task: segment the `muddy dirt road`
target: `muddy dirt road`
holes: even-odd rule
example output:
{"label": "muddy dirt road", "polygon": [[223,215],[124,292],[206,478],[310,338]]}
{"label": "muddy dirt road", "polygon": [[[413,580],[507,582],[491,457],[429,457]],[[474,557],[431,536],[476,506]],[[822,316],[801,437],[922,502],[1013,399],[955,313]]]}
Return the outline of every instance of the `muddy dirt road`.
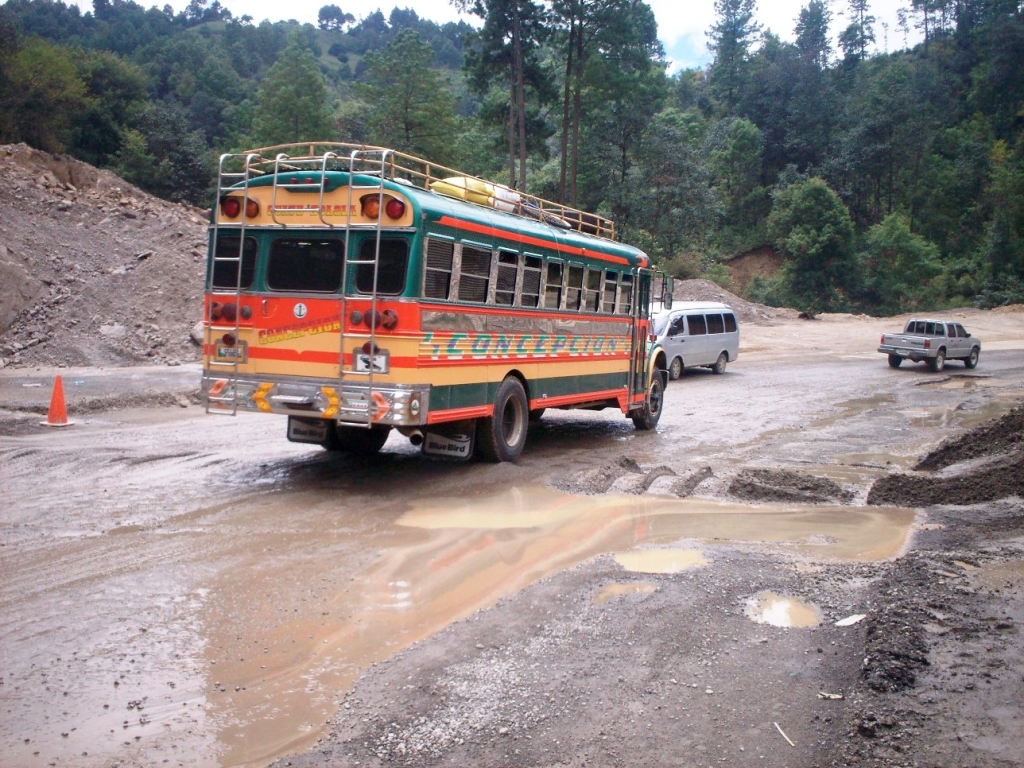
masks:
{"label": "muddy dirt road", "polygon": [[26,408],[46,402],[53,371],[0,371],[3,512],[0,516],[0,762],[5,766],[280,765],[936,765],[1017,766],[1024,751],[1024,596],[1024,505],[1013,485],[1020,440],[1008,440],[995,463],[1009,479],[972,507],[948,498],[902,503],[899,482],[883,505],[867,503],[875,481],[901,475],[947,480],[963,470],[988,471],[986,451],[927,475],[914,466],[941,442],[1009,413],[1024,400],[1024,311],[962,312],[964,324],[986,345],[976,371],[954,364],[938,375],[914,365],[891,371],[874,349],[879,333],[901,322],[837,316],[744,328],[740,359],[722,377],[695,370],[669,385],[666,412],[656,433],[639,434],[618,413],[550,412],[531,429],[524,457],[515,465],[449,464],[424,460],[397,434],[374,461],[340,456],[285,442],[283,418],[207,416],[184,398],[197,388],[198,374],[190,365],[153,373],[88,369],[63,372],[74,427],[44,429]]}

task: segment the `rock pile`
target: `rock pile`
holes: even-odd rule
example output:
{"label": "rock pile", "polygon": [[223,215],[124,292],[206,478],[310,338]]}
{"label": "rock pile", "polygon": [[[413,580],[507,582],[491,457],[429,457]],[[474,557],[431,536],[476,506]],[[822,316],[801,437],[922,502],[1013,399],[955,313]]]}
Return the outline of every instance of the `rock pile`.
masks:
{"label": "rock pile", "polygon": [[49,155],[20,144],[0,147],[0,367],[49,365],[62,366],[132,365],[146,362],[172,364],[199,359],[199,351],[189,333],[201,318],[207,223],[202,210],[152,197],[114,175],[67,157]]}

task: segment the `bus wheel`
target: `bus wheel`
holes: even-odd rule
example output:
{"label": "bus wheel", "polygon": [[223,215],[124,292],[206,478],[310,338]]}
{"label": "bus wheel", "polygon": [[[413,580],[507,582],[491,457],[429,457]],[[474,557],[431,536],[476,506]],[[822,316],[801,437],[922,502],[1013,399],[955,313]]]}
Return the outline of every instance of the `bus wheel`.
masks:
{"label": "bus wheel", "polygon": [[494,462],[514,461],[521,453],[525,444],[528,426],[529,413],[527,396],[521,383],[517,378],[510,376],[503,380],[496,394],[493,415],[477,421],[476,446],[479,453],[484,459]]}
{"label": "bus wheel", "polygon": [[664,385],[661,371],[656,370],[652,373],[643,408],[632,415],[632,420],[636,428],[642,430],[653,430],[659,422],[663,406]]}
{"label": "bus wheel", "polygon": [[342,451],[357,454],[370,455],[378,453],[386,442],[391,430],[391,426],[381,425],[374,425],[369,428],[342,426],[332,423],[329,430],[327,439],[324,444],[324,448],[329,451]]}

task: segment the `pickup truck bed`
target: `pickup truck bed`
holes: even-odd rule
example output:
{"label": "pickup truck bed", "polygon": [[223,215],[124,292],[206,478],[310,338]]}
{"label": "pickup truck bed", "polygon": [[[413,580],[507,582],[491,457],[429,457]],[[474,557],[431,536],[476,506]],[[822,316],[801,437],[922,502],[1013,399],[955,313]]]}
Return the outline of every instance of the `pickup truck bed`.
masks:
{"label": "pickup truck bed", "polygon": [[915,363],[925,361],[931,371],[943,370],[946,360],[961,359],[967,368],[972,369],[978,364],[981,343],[967,332],[961,324],[954,321],[926,319],[912,319],[907,322],[903,333],[883,334],[877,351],[888,355],[888,364],[894,368],[899,367],[904,359],[909,359]]}

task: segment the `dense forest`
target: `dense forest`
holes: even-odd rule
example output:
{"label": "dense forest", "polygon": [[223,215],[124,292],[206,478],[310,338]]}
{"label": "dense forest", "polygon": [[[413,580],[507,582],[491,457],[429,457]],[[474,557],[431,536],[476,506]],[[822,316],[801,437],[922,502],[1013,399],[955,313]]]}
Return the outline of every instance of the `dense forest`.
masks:
{"label": "dense forest", "polygon": [[755,24],[755,0],[715,0],[716,22],[707,32],[713,58],[708,67],[669,73],[653,13],[643,0],[451,0],[479,22],[436,24],[405,8],[358,19],[335,4],[321,7],[317,25],[237,18],[217,0],[195,0],[181,13],[124,0],[95,0],[91,14],[57,0],[8,0],[0,9],[0,142],[22,142],[106,167],[161,198],[210,205],[217,154],[296,140],[355,141],[392,147],[613,218],[623,239],[647,250],[662,267],[681,277],[710,277],[730,287],[724,261],[757,248],[773,248],[784,257],[782,270],[748,289],[752,299],[816,311],[855,310],[881,314],[972,303],[985,307],[1024,300],[1024,4],[1019,0],[909,0],[896,31],[921,41],[892,52],[879,52],[869,0],[851,0],[839,11],[826,0],[809,0],[796,21],[792,44]]}

